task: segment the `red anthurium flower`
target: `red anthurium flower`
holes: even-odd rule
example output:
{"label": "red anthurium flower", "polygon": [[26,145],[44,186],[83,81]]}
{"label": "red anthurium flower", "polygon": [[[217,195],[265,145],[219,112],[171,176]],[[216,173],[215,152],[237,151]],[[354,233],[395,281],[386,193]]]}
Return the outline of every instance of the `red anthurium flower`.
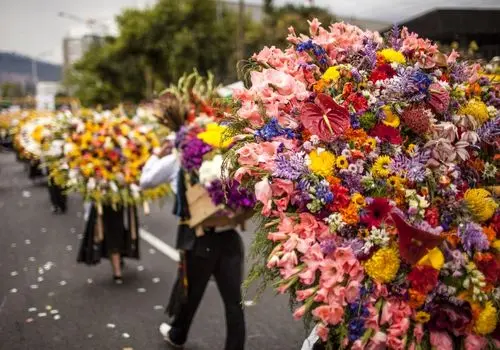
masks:
{"label": "red anthurium flower", "polygon": [[305,128],[313,134],[317,135],[321,140],[327,142],[342,134],[350,125],[350,117],[347,109],[337,104],[333,98],[326,94],[318,94],[315,100],[315,103],[305,103],[302,108],[300,119]]}
{"label": "red anthurium flower", "polygon": [[401,257],[408,263],[414,265],[425,255],[431,250],[440,244],[444,239],[443,237],[421,230],[410,225],[399,215],[395,213],[391,213],[392,218],[398,231],[399,239],[399,249]]}

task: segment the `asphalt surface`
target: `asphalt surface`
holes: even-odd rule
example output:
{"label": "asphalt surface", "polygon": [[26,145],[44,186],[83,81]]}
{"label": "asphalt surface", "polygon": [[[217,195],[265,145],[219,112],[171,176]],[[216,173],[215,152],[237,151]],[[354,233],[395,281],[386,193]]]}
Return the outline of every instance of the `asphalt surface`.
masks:
{"label": "asphalt surface", "polygon": [[[16,162],[13,153],[0,153],[0,350],[91,349],[152,350],[169,348],[158,333],[158,325],[166,319],[163,312],[176,272],[176,263],[144,241],[141,242],[141,261],[127,260],[124,272],[125,284],[116,286],[112,281],[111,267],[106,260],[94,267],[76,264],[76,256],[84,226],[83,203],[78,196],[70,196],[68,214],[51,215],[47,189],[42,181],[30,181],[22,163]],[[301,321],[293,321],[287,299],[270,291],[257,304],[246,307],[247,338],[246,349],[299,349],[306,334]],[[225,330],[223,305],[215,283],[210,282],[191,329],[186,349],[223,349]],[[150,216],[141,216],[141,226],[169,245],[174,245],[176,219],[170,214],[172,203],[167,199],[162,208],[153,205]],[[249,247],[252,237],[251,231],[243,234],[245,245]]]}

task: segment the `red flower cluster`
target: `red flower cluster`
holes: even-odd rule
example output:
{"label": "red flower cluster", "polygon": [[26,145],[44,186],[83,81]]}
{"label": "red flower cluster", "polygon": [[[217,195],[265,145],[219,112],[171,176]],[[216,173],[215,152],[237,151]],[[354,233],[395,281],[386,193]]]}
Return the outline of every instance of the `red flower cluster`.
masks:
{"label": "red flower cluster", "polygon": [[371,131],[371,136],[376,137],[377,137],[383,141],[385,141],[389,142],[393,144],[401,144],[402,142],[402,138],[398,129],[382,124],[377,124]]}
{"label": "red flower cluster", "polygon": [[395,75],[396,75],[396,71],[389,64],[385,63],[385,64],[378,65],[372,72],[369,78],[369,80],[373,82],[374,83],[378,81],[379,80],[383,80],[391,78]]}
{"label": "red flower cluster", "polygon": [[425,212],[425,220],[433,227],[437,227],[440,223],[440,216],[439,209],[436,207],[430,207],[432,208],[428,208]]}
{"label": "red flower cluster", "polygon": [[497,257],[490,253],[478,253],[475,257],[475,262],[478,268],[484,275],[487,283],[496,284],[500,277],[500,263]]}
{"label": "red flower cluster", "polygon": [[360,93],[351,93],[346,99],[343,106],[347,107],[352,106],[355,110],[357,112],[363,112],[367,110],[368,108],[368,103],[366,98]]}
{"label": "red flower cluster", "polygon": [[329,204],[328,209],[334,212],[338,212],[341,208],[345,208],[349,205],[350,201],[350,197],[349,190],[343,186],[339,184],[334,184],[330,186],[330,189],[334,196],[334,198],[333,202]]}
{"label": "red flower cluster", "polygon": [[407,276],[411,284],[411,288],[423,294],[427,294],[437,285],[438,279],[439,271],[430,266],[422,265],[416,265],[413,269]]}

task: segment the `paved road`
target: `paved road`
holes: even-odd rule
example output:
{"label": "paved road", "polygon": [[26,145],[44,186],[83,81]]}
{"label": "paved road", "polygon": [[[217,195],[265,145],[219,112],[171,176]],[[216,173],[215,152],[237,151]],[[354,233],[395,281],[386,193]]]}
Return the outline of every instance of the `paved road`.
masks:
{"label": "paved road", "polygon": [[[144,241],[141,247],[142,259],[138,261],[127,261],[124,273],[125,283],[120,286],[112,284],[110,265],[106,262],[91,268],[76,264],[76,254],[83,229],[83,205],[78,196],[70,196],[69,211],[65,216],[51,216],[47,188],[42,184],[29,181],[21,163],[16,162],[12,154],[0,153],[0,350],[99,349],[168,349],[157,332],[158,324],[164,320],[163,309],[175,275],[176,263]],[[276,297],[269,291],[257,305],[246,307],[247,335],[247,349],[299,349],[305,335],[301,322],[292,320],[286,297]],[[186,349],[222,349],[225,336],[225,323],[222,303],[215,284],[210,283],[194,321]],[[174,244],[175,220],[170,214],[171,203],[167,201],[162,208],[153,207],[151,215],[141,218],[142,226],[167,244]],[[252,238],[248,233],[244,237],[247,248]]]}

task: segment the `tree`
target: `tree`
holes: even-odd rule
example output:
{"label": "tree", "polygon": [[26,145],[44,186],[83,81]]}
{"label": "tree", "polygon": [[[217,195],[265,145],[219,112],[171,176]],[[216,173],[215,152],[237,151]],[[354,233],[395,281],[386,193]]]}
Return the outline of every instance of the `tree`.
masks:
{"label": "tree", "polygon": [[[212,0],[159,0],[155,6],[142,10],[128,9],[117,17],[119,35],[102,46],[93,48],[75,65],[67,80],[67,84],[74,87],[74,93],[85,104],[109,103],[115,104],[123,100],[130,100],[136,102],[152,97],[152,91],[159,91],[170,84],[175,82],[186,72],[192,71],[195,67],[202,75],[211,70],[221,82],[233,82],[236,78],[235,61],[237,17],[227,10],[218,11],[216,2]],[[255,41],[261,40],[260,27],[246,18],[244,28],[248,33],[249,47],[256,47]]]}

